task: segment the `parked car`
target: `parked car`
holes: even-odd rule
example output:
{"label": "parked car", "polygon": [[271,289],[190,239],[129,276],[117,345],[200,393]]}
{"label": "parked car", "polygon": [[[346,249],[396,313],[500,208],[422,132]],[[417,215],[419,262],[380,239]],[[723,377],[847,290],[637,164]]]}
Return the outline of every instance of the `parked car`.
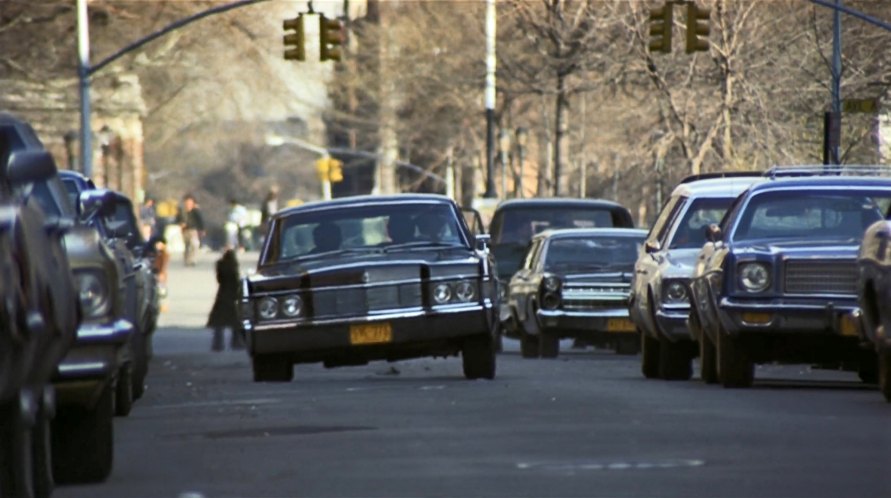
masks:
{"label": "parked car", "polygon": [[887,402],[891,402],[891,336],[888,332],[891,328],[891,252],[888,245],[891,240],[891,221],[886,220],[891,216],[891,212],[885,211],[886,219],[873,224],[867,230],[862,241],[857,261],[858,270],[858,302],[860,309],[861,332],[864,340],[877,354],[879,387]]}
{"label": "parked car", "polygon": [[271,219],[270,230],[260,255],[256,273],[243,282],[240,311],[252,361],[254,381],[291,381],[294,363],[322,362],[328,367],[363,364],[375,360],[394,360],[430,356],[462,355],[464,375],[469,379],[495,377],[494,341],[496,300],[492,263],[484,246],[488,236],[472,237],[458,207],[449,198],[433,195],[400,195],[379,197],[363,196],[307,204],[277,212]]}
{"label": "parked car", "polygon": [[861,347],[856,323],[850,314],[857,309],[857,271],[855,262],[864,231],[873,223],[883,218],[891,202],[891,178],[839,175],[845,171],[818,167],[775,168],[768,173],[769,180],[752,186],[735,201],[720,225],[710,225],[706,243],[699,255],[691,284],[694,307],[690,317],[702,329],[703,354],[716,356],[703,362],[716,361],[719,381],[726,387],[748,387],[753,383],[755,363],[775,362],[803,363],[858,369],[862,380],[875,380],[875,355]]}
{"label": "parked car", "polygon": [[[124,195],[110,190],[97,188],[92,180],[77,172],[64,171],[59,174],[71,199],[80,199],[84,195],[100,208],[88,218],[88,223],[96,229],[115,256],[122,279],[125,301],[122,316],[134,325],[134,332],[131,337],[131,364],[123,365],[122,378],[129,379],[132,393],[121,393],[120,397],[130,396],[134,399],[140,398],[144,392],[147,373],[152,350],[152,333],[155,328],[159,311],[158,285],[150,260],[144,258],[146,246],[138,229],[131,201]],[[119,403],[119,415],[126,415],[129,411],[129,405]],[[126,384],[120,383],[121,390],[126,390]]]}
{"label": "parked car", "polygon": [[552,358],[558,356],[560,338],[571,338],[598,346],[611,347],[621,353],[636,354],[639,340],[633,324],[628,318],[628,301],[633,265],[646,234],[645,230],[618,228],[598,229],[569,229],[547,230],[534,237],[521,267],[510,280],[508,296],[512,325],[506,329],[508,335],[520,339],[522,356],[527,358],[542,357]]}
{"label": "parked car", "polygon": [[53,487],[49,434],[55,403],[54,391],[49,387],[50,380],[60,362],[74,341],[80,319],[77,294],[62,240],[69,225],[59,218],[47,218],[37,204],[26,197],[14,195],[9,186],[16,183],[42,181],[56,172],[50,155],[43,151],[22,151],[11,153],[10,140],[11,128],[0,115],[0,162],[3,166],[0,176],[0,307],[0,497],[49,496]]}
{"label": "parked car", "polygon": [[[530,243],[534,235],[548,229],[589,228],[634,228],[634,223],[630,211],[622,205],[611,201],[591,199],[559,198],[544,198],[540,199],[517,199],[505,201],[499,204],[494,213],[489,227],[491,250],[494,256],[501,300],[499,318],[502,328],[513,326],[507,295],[510,279],[521,266]],[[516,337],[519,331],[513,330],[508,333]]]}
{"label": "parked car", "polygon": [[[28,175],[9,177],[10,186],[15,194],[26,197],[40,206],[46,218],[55,224],[71,226],[64,231],[63,245],[79,300],[81,322],[74,342],[53,374],[52,381],[56,396],[56,413],[51,429],[52,476],[58,482],[90,482],[104,480],[110,473],[113,462],[113,420],[118,371],[121,365],[129,361],[127,343],[133,325],[120,317],[123,304],[120,295],[120,278],[114,258],[96,230],[82,223],[56,172],[54,163],[29,125],[9,115],[0,115],[0,129],[12,154],[37,154],[44,158],[36,163],[48,172],[37,179]],[[86,201],[83,215],[88,216],[100,206]],[[60,271],[52,277],[64,282],[66,275]]]}
{"label": "parked car", "polygon": [[[688,329],[687,323],[690,307],[688,289],[695,259],[705,241],[705,229],[709,224],[719,222],[734,199],[754,182],[759,180],[761,173],[723,173],[691,176],[683,180],[674,190],[649,231],[644,248],[635,264],[629,308],[630,316],[640,333],[641,347],[641,369],[644,377],[677,380],[688,380],[692,375],[691,361],[698,353],[696,343],[699,331]],[[714,382],[707,374],[715,369],[711,366],[703,365],[704,379]]]}

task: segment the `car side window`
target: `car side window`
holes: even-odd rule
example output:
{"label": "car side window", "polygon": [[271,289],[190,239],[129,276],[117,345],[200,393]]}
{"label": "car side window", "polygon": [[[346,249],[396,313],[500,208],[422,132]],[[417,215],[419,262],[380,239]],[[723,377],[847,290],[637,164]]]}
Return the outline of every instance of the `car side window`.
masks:
{"label": "car side window", "polygon": [[524,269],[532,269],[537,258],[537,255],[541,246],[542,246],[542,242],[539,240],[531,243],[526,255],[523,266]]}
{"label": "car side window", "polygon": [[682,207],[686,204],[687,197],[679,196],[672,197],[661,211],[648,236],[646,241],[663,243],[674,220],[677,216]]}

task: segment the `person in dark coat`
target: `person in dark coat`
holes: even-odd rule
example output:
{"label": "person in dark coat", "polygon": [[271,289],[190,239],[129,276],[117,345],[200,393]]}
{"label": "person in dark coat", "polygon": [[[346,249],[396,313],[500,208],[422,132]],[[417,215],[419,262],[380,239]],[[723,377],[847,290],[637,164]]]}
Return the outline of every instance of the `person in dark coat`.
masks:
{"label": "person in dark coat", "polygon": [[220,259],[216,263],[216,277],[219,285],[213,306],[206,326],[213,329],[212,351],[220,351],[224,350],[224,329],[228,327],[231,331],[230,349],[243,349],[244,343],[236,312],[239,282],[240,278],[239,267],[234,248],[227,248]]}

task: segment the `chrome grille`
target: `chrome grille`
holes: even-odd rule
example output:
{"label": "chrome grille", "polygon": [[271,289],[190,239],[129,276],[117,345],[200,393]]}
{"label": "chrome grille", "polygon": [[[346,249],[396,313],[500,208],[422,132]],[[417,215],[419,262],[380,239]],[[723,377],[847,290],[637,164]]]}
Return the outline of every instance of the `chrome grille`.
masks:
{"label": "chrome grille", "polygon": [[857,276],[855,260],[814,260],[790,260],[785,262],[785,269],[784,292],[798,294],[856,294]]}
{"label": "chrome grille", "polygon": [[312,293],[313,312],[315,316],[352,316],[361,315],[371,311],[376,311],[403,308],[418,307],[422,305],[421,288],[419,283],[382,286],[378,286],[367,288],[344,288],[317,290]]}
{"label": "chrome grille", "polygon": [[563,288],[561,297],[564,310],[587,310],[614,309],[618,307],[624,307],[627,303],[630,293],[630,284],[622,282],[604,282],[600,283],[568,284]]}

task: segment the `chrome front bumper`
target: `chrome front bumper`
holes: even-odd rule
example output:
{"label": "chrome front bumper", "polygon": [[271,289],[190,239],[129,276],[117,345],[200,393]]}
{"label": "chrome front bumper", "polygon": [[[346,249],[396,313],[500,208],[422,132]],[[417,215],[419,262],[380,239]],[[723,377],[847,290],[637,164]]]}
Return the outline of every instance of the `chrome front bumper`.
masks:
{"label": "chrome front bumper", "polygon": [[717,314],[723,328],[732,335],[752,333],[790,334],[827,334],[857,338],[860,334],[852,315],[858,308],[855,298],[836,300],[830,303],[825,299],[797,299],[793,300],[777,299],[769,301],[745,300],[724,297],[719,300]]}
{"label": "chrome front bumper", "polygon": [[630,320],[628,308],[616,308],[614,309],[588,310],[537,310],[536,315],[538,322],[544,333],[553,332],[571,332],[616,335],[635,334],[636,330]]}
{"label": "chrome front bumper", "polygon": [[129,351],[125,346],[134,330],[133,324],[124,318],[105,323],[84,323],[78,330],[77,339],[57,369],[52,381],[57,393],[58,404],[63,405],[74,404],[86,407],[91,407],[107,383],[113,381],[121,364],[128,359]]}

